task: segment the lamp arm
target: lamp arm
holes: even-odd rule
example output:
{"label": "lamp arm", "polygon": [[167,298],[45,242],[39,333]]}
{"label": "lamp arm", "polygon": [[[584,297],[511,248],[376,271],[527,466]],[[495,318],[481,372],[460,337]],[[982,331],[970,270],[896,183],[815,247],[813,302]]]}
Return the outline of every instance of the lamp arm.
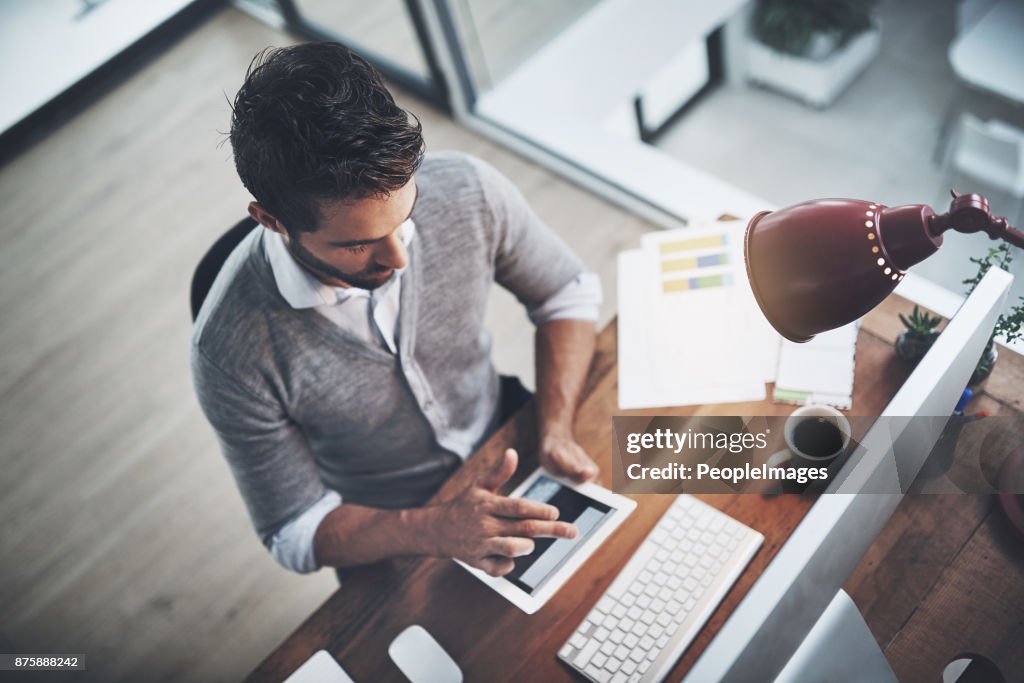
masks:
{"label": "lamp arm", "polygon": [[1017,247],[1024,248],[1024,233],[1010,226],[1006,217],[992,216],[988,200],[980,194],[963,194],[951,189],[952,199],[948,213],[929,216],[928,231],[934,238],[951,229],[966,234],[984,231],[991,239],[1001,239]]}

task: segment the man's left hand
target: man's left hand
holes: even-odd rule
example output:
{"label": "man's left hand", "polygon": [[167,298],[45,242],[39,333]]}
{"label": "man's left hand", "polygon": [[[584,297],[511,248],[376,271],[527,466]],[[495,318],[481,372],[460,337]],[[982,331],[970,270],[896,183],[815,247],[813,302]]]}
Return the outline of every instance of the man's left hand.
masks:
{"label": "man's left hand", "polygon": [[553,474],[566,477],[578,482],[593,480],[600,470],[590,457],[578,443],[570,436],[546,436],[541,439],[539,458],[541,465]]}

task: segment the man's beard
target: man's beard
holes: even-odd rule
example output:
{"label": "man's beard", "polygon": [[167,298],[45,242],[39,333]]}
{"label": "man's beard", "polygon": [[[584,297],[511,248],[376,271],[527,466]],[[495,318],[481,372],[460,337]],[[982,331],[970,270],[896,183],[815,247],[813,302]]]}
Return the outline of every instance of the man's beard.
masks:
{"label": "man's beard", "polygon": [[288,239],[287,243],[289,252],[298,263],[315,275],[339,280],[353,287],[368,290],[373,290],[387,283],[392,277],[394,269],[374,263],[370,268],[354,273],[342,271],[319,259],[307,250],[296,239]]}

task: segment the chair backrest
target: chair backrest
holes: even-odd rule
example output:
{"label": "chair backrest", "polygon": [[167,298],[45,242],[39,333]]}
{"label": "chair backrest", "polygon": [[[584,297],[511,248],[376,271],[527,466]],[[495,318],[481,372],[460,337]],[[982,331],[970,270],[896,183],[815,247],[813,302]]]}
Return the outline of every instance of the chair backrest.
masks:
{"label": "chair backrest", "polygon": [[953,161],[959,170],[999,189],[1020,197],[1024,196],[1024,132],[998,120],[984,121],[970,114],[964,114]]}
{"label": "chair backrest", "polygon": [[191,315],[194,322],[209,291],[216,277],[227,258],[234,249],[258,224],[256,220],[247,216],[226,232],[214,243],[200,261],[193,275],[191,286]]}

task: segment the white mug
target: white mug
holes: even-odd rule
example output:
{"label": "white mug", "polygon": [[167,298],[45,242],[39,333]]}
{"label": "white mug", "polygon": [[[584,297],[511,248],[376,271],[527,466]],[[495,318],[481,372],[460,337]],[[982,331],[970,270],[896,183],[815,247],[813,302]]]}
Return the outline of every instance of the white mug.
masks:
{"label": "white mug", "polygon": [[[825,405],[807,405],[799,408],[793,412],[785,422],[784,431],[784,438],[787,446],[794,455],[803,460],[817,462],[826,462],[832,460],[845,451],[849,444],[851,436],[851,429],[849,421],[840,411]],[[798,425],[809,419],[821,419],[833,425],[840,432],[842,440],[842,446],[832,454],[821,456],[816,456],[803,452],[794,442],[794,433]]]}

